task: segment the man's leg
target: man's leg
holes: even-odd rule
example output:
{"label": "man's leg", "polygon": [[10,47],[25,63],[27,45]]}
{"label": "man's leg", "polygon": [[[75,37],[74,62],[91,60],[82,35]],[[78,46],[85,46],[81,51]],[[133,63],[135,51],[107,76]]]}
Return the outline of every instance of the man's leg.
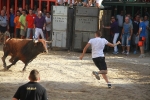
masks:
{"label": "man's leg", "polygon": [[39,31],[42,38],[43,39],[45,39],[42,29],[39,30]]}
{"label": "man's leg", "polygon": [[122,44],[122,51],[123,49],[122,54],[125,54],[125,40],[126,38],[124,34],[122,36],[122,42],[121,40]]}
{"label": "man's leg", "polygon": [[[115,33],[114,36],[113,40],[113,44],[116,44],[117,38],[118,40],[119,33]],[[118,51],[118,49],[116,45],[114,48],[114,53],[117,53]]]}
{"label": "man's leg", "polygon": [[29,39],[30,38],[31,28],[28,28],[27,30],[27,34],[26,39]]}

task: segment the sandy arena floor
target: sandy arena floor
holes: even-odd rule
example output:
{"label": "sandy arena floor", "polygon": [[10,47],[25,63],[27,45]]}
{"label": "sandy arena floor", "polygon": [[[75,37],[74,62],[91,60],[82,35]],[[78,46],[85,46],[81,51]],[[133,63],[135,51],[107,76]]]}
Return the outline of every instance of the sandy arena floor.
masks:
{"label": "sandy arena floor", "polygon": [[[90,53],[86,54],[83,60],[79,60],[80,53],[78,52],[56,51],[52,51],[48,54],[41,54],[28,65],[26,72],[22,73],[21,71],[24,65],[20,60],[16,65],[11,67],[9,71],[3,71],[2,61],[0,61],[0,100],[11,100],[11,99],[18,88],[21,85],[28,82],[28,78],[29,72],[33,69],[37,69],[40,71],[41,79],[40,83],[47,89],[49,100],[150,100],[150,55],[147,54],[147,57],[143,58],[138,58],[139,54],[135,55],[131,54],[131,55],[127,57],[121,54],[117,55],[107,54],[106,56],[106,60],[108,67],[108,77],[112,84],[112,88],[108,89],[106,84],[102,77],[100,81],[96,80],[94,76],[90,73],[94,70],[96,71],[97,69],[93,63],[91,59]],[[2,46],[0,44],[0,58],[3,54],[2,50]],[[7,58],[7,63],[9,63],[8,60]]]}

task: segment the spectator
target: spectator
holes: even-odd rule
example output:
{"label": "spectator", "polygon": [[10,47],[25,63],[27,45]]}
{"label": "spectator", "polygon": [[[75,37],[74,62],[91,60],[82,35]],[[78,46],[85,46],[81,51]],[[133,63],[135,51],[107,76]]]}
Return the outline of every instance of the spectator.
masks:
{"label": "spectator", "polygon": [[148,16],[144,16],[144,22],[146,26],[146,32],[145,30],[146,34],[146,37],[145,46],[144,46],[146,51],[149,50],[149,31],[150,27],[149,29],[149,23]]}
{"label": "spectator", "polygon": [[34,5],[33,13],[37,15],[38,10],[37,5]]}
{"label": "spectator", "polygon": [[47,9],[45,7],[43,10],[42,16],[45,17],[46,17]]}
{"label": "spectator", "polygon": [[5,7],[4,5],[2,10],[4,10],[6,16],[7,14],[6,5]]}
{"label": "spectator", "polygon": [[20,12],[19,9],[16,13],[17,15],[14,20],[16,31],[16,37],[19,38],[20,38],[20,28],[21,26],[19,20],[20,16]]}
{"label": "spectator", "polygon": [[144,50],[144,46],[146,34],[145,35],[146,31],[146,26],[144,22],[142,21],[144,20],[142,16],[140,19],[139,31],[139,35],[138,33],[139,37],[139,44],[141,55],[139,56],[140,58],[145,57]]}
{"label": "spectator", "polygon": [[140,21],[139,23],[140,17],[139,15],[136,15],[135,20],[133,23],[133,31],[132,38],[132,42],[134,53],[135,55],[137,52],[138,44],[139,38],[138,33],[139,27]]}
{"label": "spectator", "polygon": [[[131,22],[130,24],[130,18],[129,17],[125,17],[125,21],[123,25],[122,36],[121,34],[122,42],[122,47],[123,51],[122,54],[130,55],[129,54],[130,48],[130,44],[131,38],[133,31],[133,26]],[[125,44],[127,47],[127,53],[125,50]]]}
{"label": "spectator", "polygon": [[15,94],[16,95],[14,95],[12,100],[48,100],[47,95],[46,89],[39,84],[38,81],[40,81],[40,75],[38,71],[37,70],[33,70],[30,72],[29,79],[30,81],[27,83],[19,87]]}
{"label": "spectator", "polygon": [[19,7],[18,9],[21,13],[22,11],[22,7]]}
{"label": "spectator", "polygon": [[29,14],[29,5],[27,3],[25,6],[26,14]]}
{"label": "spectator", "polygon": [[129,17],[129,21],[132,25],[132,18],[130,14],[127,14],[126,17]]}
{"label": "spectator", "polygon": [[13,9],[11,7],[10,11],[10,15],[9,26],[10,26],[9,29],[11,38],[15,37],[13,36],[14,34],[14,25],[15,27],[14,21],[15,15]]}
{"label": "spectator", "polygon": [[21,30],[20,31],[21,39],[23,39],[25,35],[26,29],[26,10],[22,10],[22,14],[19,19],[19,20],[21,27],[20,26]]}
{"label": "spectator", "polygon": [[[35,42],[37,42],[37,39],[39,38],[39,35],[41,35],[42,39],[46,39],[44,38],[43,30],[45,30],[45,26],[46,26],[46,20],[45,20],[45,17],[42,16],[42,12],[41,11],[38,11],[38,16],[35,18],[35,20],[34,20],[34,27],[35,27],[35,38],[34,38],[36,41]],[[44,29],[42,30],[42,29]]]}
{"label": "spectator", "polygon": [[0,31],[2,35],[0,37],[0,41],[2,38],[4,34],[4,39],[3,43],[5,44],[6,38],[5,34],[6,36],[5,32],[9,29],[8,20],[8,19],[5,13],[5,10],[1,10],[0,23]]}
{"label": "spectator", "polygon": [[48,37],[51,38],[50,36],[52,35],[50,34],[51,28],[51,16],[49,12],[47,12],[46,16],[45,20],[46,18],[46,32],[48,33]]}
{"label": "spectator", "polygon": [[[120,33],[119,38],[120,36],[122,32],[123,24],[123,11],[121,11],[119,15],[116,16],[119,28],[119,33]],[[117,39],[121,40],[120,39],[120,38]]]}
{"label": "spectator", "polygon": [[29,13],[26,17],[26,24],[27,30],[27,34],[26,38],[29,39],[30,38],[30,34],[32,30],[32,34],[34,37],[34,31],[35,33],[34,26],[34,20],[36,16],[37,15],[33,14],[32,8],[31,10],[30,8]]}
{"label": "spectator", "polygon": [[[118,23],[116,21],[114,16],[112,16],[111,19],[111,25],[108,27],[104,27],[103,25],[103,28],[111,29],[111,30],[113,33],[114,34],[113,39],[113,44],[115,44],[119,36],[119,32]],[[114,48],[114,50],[113,54],[118,54],[118,49],[116,45]]]}

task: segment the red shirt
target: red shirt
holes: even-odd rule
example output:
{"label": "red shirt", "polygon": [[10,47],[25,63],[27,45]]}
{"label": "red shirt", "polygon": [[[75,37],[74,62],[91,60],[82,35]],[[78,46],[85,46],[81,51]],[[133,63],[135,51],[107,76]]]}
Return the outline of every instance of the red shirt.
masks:
{"label": "red shirt", "polygon": [[30,15],[29,13],[26,17],[26,21],[28,26],[26,27],[30,28],[34,28],[34,18],[37,16],[34,14]]}

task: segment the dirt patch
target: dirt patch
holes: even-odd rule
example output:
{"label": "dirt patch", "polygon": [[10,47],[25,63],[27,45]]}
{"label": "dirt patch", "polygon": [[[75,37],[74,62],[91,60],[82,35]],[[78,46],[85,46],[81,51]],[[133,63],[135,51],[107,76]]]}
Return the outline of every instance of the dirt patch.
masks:
{"label": "dirt patch", "polygon": [[[28,82],[28,76],[29,72],[33,69],[37,69],[40,71],[41,79],[40,83],[47,89],[48,96],[50,100],[150,100],[149,95],[150,97],[150,57],[148,56],[139,60],[138,55],[131,55],[127,57],[123,55],[118,55],[114,56],[114,55],[108,53],[106,56],[106,60],[108,68],[108,77],[112,84],[112,89],[108,89],[106,84],[102,77],[100,81],[96,80],[94,76],[90,73],[94,70],[97,70],[91,59],[90,53],[86,54],[83,60],[79,60],[80,53],[76,52],[58,51],[52,51],[48,54],[41,54],[28,65],[25,73],[20,72],[23,68],[24,64],[20,61],[15,65],[11,67],[9,71],[3,71],[2,61],[0,64],[0,100],[10,100],[19,86],[27,82]],[[2,49],[0,49],[0,58],[3,54]],[[8,60],[7,58],[7,63],[9,63]]]}

